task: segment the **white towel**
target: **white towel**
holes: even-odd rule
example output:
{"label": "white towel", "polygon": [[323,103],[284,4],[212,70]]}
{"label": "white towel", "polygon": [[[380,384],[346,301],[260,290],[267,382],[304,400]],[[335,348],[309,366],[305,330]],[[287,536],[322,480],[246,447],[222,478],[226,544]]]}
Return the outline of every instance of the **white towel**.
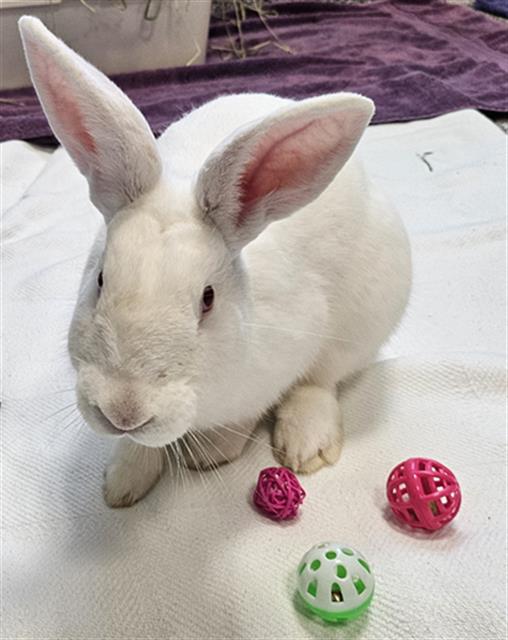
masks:
{"label": "white towel", "polygon": [[[250,495],[260,469],[273,463],[267,429],[262,427],[240,460],[221,469],[221,478],[189,472],[183,480],[167,475],[142,502],[127,510],[109,510],[103,502],[100,488],[108,446],[78,421],[72,406],[73,373],[66,357],[65,339],[83,263],[100,218],[88,201],[86,184],[62,149],[51,154],[19,141],[1,144],[4,170],[3,233],[2,564],[2,638],[72,639],[83,638],[273,639],[277,638],[436,639],[505,638],[506,437],[505,386],[506,287],[505,274],[505,136],[491,122],[474,111],[463,111],[426,121],[370,127],[360,148],[370,173],[392,195],[403,215],[413,243],[415,280],[411,303],[402,324],[376,362],[341,396],[347,440],[340,463],[301,480],[308,494],[297,522],[280,525],[266,519],[251,508]],[[344,626],[329,626],[310,619],[294,606],[295,570],[306,549],[323,540],[338,540],[361,550],[372,565],[377,580],[376,595],[366,616]],[[386,510],[384,487],[389,469],[410,455],[438,458],[455,472],[463,489],[463,506],[454,523],[436,534],[406,533],[396,526]]]}

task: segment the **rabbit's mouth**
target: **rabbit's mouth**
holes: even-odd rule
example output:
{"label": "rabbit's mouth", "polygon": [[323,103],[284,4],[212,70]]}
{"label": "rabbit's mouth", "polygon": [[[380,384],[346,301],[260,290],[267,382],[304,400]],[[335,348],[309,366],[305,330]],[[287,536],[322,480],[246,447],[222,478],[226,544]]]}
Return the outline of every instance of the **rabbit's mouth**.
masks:
{"label": "rabbit's mouth", "polygon": [[105,430],[107,434],[115,436],[116,435],[123,435],[125,432],[115,426],[105,415],[98,406],[90,406],[90,409],[94,416],[94,420],[100,423],[101,427]]}
{"label": "rabbit's mouth", "polygon": [[194,427],[196,412],[196,397],[192,388],[182,381],[170,383],[164,387],[164,391],[150,403],[144,403],[140,406],[133,404],[129,412],[128,405],[122,404],[118,406],[105,402],[100,404],[88,399],[82,390],[78,389],[78,407],[85,420],[92,429],[100,435],[114,438],[121,437],[127,437],[138,444],[148,447],[163,447],[177,440]]}
{"label": "rabbit's mouth", "polygon": [[136,432],[138,432],[153,425],[155,421],[155,415],[143,421],[136,425],[130,425],[124,428],[120,428],[113,423],[98,406],[91,406],[94,417],[109,434],[115,436],[130,435]]}
{"label": "rabbit's mouth", "polygon": [[78,391],[78,408],[88,425],[95,431],[101,435],[116,437],[126,435],[126,432],[116,427],[105,415],[98,406],[88,403]]}

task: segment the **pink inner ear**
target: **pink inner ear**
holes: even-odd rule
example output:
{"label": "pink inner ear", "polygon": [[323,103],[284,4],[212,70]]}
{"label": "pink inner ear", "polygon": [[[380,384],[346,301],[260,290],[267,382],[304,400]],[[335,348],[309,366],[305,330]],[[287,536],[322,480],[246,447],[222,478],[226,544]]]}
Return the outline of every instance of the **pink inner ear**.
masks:
{"label": "pink inner ear", "polygon": [[57,107],[55,107],[58,112],[58,116],[66,128],[70,133],[73,139],[73,143],[77,143],[86,152],[95,154],[97,150],[95,140],[86,128],[82,114],[71,96],[64,93],[58,98],[52,87],[49,88],[52,94],[52,99],[56,101]]}
{"label": "pink inner ear", "polygon": [[253,158],[247,165],[240,184],[242,206],[239,217],[238,224],[242,223],[249,214],[252,204],[262,198],[276,191],[298,187],[304,187],[317,179],[337,153],[343,133],[343,129],[341,119],[333,116],[324,116],[313,120],[296,123],[292,122],[288,132],[288,127],[280,126],[277,132],[271,131],[258,145]]}
{"label": "pink inner ear", "polygon": [[81,112],[72,93],[66,85],[65,80],[47,58],[36,43],[30,41],[32,67],[35,72],[38,85],[46,104],[47,114],[49,121],[56,134],[72,153],[78,155],[74,158],[81,170],[86,168],[87,163],[84,157],[88,153],[96,153],[97,149],[94,139],[87,129]]}

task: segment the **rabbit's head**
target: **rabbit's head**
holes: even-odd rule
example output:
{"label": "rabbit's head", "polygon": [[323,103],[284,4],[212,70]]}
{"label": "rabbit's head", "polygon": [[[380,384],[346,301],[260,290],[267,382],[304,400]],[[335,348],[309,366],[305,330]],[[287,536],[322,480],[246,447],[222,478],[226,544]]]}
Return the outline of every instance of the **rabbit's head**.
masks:
{"label": "rabbit's head", "polygon": [[118,436],[125,435],[146,446],[160,446],[170,443],[190,429],[202,428],[221,419],[218,406],[227,403],[227,382],[241,365],[248,346],[242,320],[250,314],[249,274],[245,272],[241,250],[271,222],[287,216],[315,199],[327,186],[348,159],[373,113],[372,101],[353,94],[335,94],[289,104],[274,113],[239,130],[214,150],[190,180],[165,174],[154,138],[142,114],[113,83],[49,32],[38,19],[26,17],[19,22],[33,83],[52,129],[88,181],[91,200],[104,217],[107,229],[99,253],[90,257],[70,333],[70,353],[77,372],[78,405],[88,423],[99,432]]}

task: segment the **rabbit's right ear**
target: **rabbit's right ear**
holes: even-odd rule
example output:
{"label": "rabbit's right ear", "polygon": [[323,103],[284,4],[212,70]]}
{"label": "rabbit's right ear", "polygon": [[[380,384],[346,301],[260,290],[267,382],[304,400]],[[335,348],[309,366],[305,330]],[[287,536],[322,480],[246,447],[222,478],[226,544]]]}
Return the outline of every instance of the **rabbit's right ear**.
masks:
{"label": "rabbit's right ear", "polygon": [[108,222],[115,213],[155,186],[161,174],[161,163],[154,138],[145,119],[124,93],[103,74],[73,51],[47,29],[39,19],[25,15],[18,22],[32,81],[48,120],[56,136],[65,147],[81,172],[88,179],[91,200],[103,214]]}
{"label": "rabbit's right ear", "polygon": [[253,239],[270,223],[291,214],[311,202],[326,188],[349,158],[374,112],[372,100],[356,94],[340,93],[308,99],[285,106],[271,115],[236,132],[207,159],[197,179],[197,197],[204,217],[218,228],[232,250],[236,252]]}

